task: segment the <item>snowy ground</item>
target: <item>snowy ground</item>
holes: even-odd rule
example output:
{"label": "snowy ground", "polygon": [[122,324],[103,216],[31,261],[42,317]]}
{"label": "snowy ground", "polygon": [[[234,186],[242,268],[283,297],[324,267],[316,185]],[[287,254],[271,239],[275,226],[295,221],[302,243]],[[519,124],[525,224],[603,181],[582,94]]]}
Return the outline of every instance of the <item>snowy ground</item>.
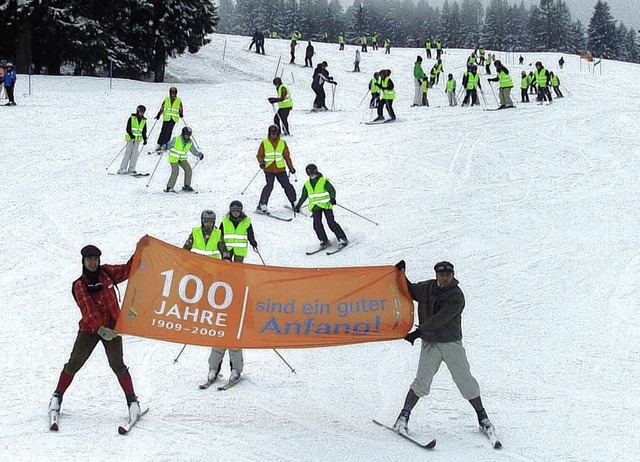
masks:
{"label": "snowy ground", "polygon": [[[207,371],[207,348],[188,347],[174,365],[180,345],[127,336],[124,353],[138,394],[152,409],[127,438],[115,433],[125,417],[125,400],[99,346],[65,395],[60,433],[48,432],[46,406],[75,337],[79,312],[70,295],[70,283],[81,273],[79,248],[91,242],[103,249],[103,262],[124,263],[142,235],[148,234],[181,246],[204,208],[213,208],[220,217],[234,198],[253,210],[264,181],[260,176],[240,195],[258,169],[254,155],[273,117],[267,98],[276,94],[271,83],[279,57],[288,62],[288,41],[266,42],[267,57],[246,52],[247,37],[216,36],[199,54],[170,61],[168,79],[177,84],[194,137],[206,157],[193,174],[198,196],[163,194],[169,169],[164,158],[147,189],[147,179],[107,175],[106,168],[124,144],[125,121],[138,104],[145,104],[152,118],[171,85],[115,80],[111,91],[107,79],[34,76],[29,97],[26,75],[19,76],[16,108],[0,108],[5,166],[1,172],[3,222],[1,295],[6,304],[0,335],[3,369],[0,381],[0,401],[5,424],[0,432],[0,460],[281,461],[406,461],[426,457],[434,461],[632,461],[640,459],[639,307],[640,236],[637,230],[639,158],[637,65],[605,62],[602,76],[581,72],[579,58],[570,55],[560,77],[570,94],[548,106],[519,104],[516,110],[494,112],[447,107],[442,83],[428,94],[432,108],[412,108],[412,67],[418,50],[404,49],[363,53],[360,74],[352,73],[355,46],[339,53],[336,45],[316,44],[314,63],[325,59],[337,82],[334,113],[311,113],[310,69],[285,64],[283,78],[292,91],[295,109],[290,118],[293,135],[288,141],[298,173],[297,191],[303,186],[305,164],[314,161],[337,188],[339,203],[379,223],[374,225],[340,208],[335,214],[354,245],[335,257],[303,254],[316,243],[309,218],[299,217],[289,224],[252,215],[262,255],[269,265],[308,267],[393,264],[404,257],[412,281],[431,278],[433,263],[444,258],[453,261],[467,300],[464,321],[465,344],[488,411],[505,445],[498,453],[477,430],[475,414],[458,393],[443,366],[431,392],[414,410],[409,429],[420,439],[438,438],[438,448],[429,454],[371,423],[372,417],[390,423],[395,419],[416,368],[419,348],[400,341],[331,348],[280,351],[298,372],[292,375],[273,351],[245,351],[245,382],[228,392],[197,390]],[[363,102],[371,73],[381,68],[390,68],[397,87],[396,113],[404,122],[377,126],[361,124],[373,117]],[[450,50],[444,57],[444,69],[460,79],[468,50]],[[553,71],[559,54],[525,55],[526,65],[540,58]],[[277,185],[269,206],[284,213],[285,195]],[[159,158],[142,153],[138,170],[151,171]],[[489,84],[483,82],[489,106],[496,106]],[[520,67],[506,62],[519,86]],[[303,62],[305,42],[298,49],[298,61]],[[261,264],[253,253],[247,262]]]}

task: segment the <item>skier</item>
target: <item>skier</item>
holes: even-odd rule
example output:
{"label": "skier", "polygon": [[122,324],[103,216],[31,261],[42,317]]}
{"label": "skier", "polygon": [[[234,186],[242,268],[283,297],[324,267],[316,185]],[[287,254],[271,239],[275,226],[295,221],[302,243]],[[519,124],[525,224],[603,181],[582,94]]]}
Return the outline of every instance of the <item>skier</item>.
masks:
{"label": "skier", "polygon": [[354,70],[353,72],[360,72],[360,68],[359,66],[361,59],[361,55],[359,50],[355,50]]}
{"label": "skier", "polygon": [[534,72],[535,79],[538,91],[537,98],[537,104],[541,104],[548,99],[550,105],[552,102],[552,97],[549,89],[550,81],[550,77],[549,72],[543,66],[540,60],[535,63],[536,70]]}
{"label": "skier", "polygon": [[375,50],[373,51],[378,50],[378,34],[376,33],[374,33],[371,39],[372,49]]}
{"label": "skier", "polygon": [[257,46],[258,38],[258,29],[256,28],[252,36],[252,39],[249,46],[248,50],[250,51],[254,45],[255,43],[256,47],[256,52],[258,52],[258,44]]}
{"label": "skier", "polygon": [[181,135],[169,141],[165,148],[169,150],[168,161],[171,167],[171,173],[164,192],[175,192],[174,187],[176,183],[179,172],[179,168],[183,169],[185,174],[184,183],[182,190],[188,192],[195,192],[191,185],[192,173],[192,169],[188,161],[188,153],[190,152],[201,161],[204,159],[204,154],[194,146],[191,138],[192,134],[192,128],[184,126],[182,130]]}
{"label": "skier", "polygon": [[49,405],[49,413],[59,413],[64,394],[78,372],[89,358],[98,343],[102,343],[110,366],[116,376],[125,395],[131,421],[139,416],[140,408],[129,371],[123,360],[123,340],[113,332],[120,310],[116,293],[117,285],[127,280],[130,273],[132,258],[125,264],[115,265],[100,265],[101,250],[93,245],[87,245],[81,249],[82,265],[82,275],[72,283],[72,294],[82,314],[77,335],[68,361],[64,366]]}
{"label": "skier", "polygon": [[328,72],[324,69],[324,62],[318,64],[314,70],[313,78],[311,87],[314,92],[316,96],[313,103],[313,111],[322,110],[328,110],[325,103],[326,97],[324,89],[324,83],[328,81],[328,82],[332,83],[332,79],[328,80],[327,76]]}
{"label": "skier", "polygon": [[264,171],[266,183],[262,191],[257,210],[263,213],[269,213],[267,206],[276,178],[283,189],[293,209],[296,198],[296,192],[289,180],[285,167],[288,167],[290,174],[295,174],[296,172],[291,159],[289,149],[285,141],[280,138],[280,128],[276,125],[271,125],[268,130],[268,135],[262,142],[259,147],[256,157],[259,163],[260,168]]}
{"label": "skier", "polygon": [[565,61],[563,57],[561,57],[558,62],[560,70],[562,70],[564,65]]}
{"label": "skier", "polygon": [[201,226],[194,227],[183,246],[184,249],[219,260],[221,259],[230,260],[230,255],[222,238],[222,231],[215,227],[216,213],[212,210],[208,209],[201,212]]}
{"label": "skier", "polygon": [[427,59],[431,59],[432,57],[432,52],[431,54],[432,47],[432,43],[431,39],[427,39],[425,43],[426,53]]}
{"label": "skier", "polygon": [[121,175],[128,174],[137,174],[136,167],[139,154],[141,140],[144,146],[147,144],[147,132],[146,119],[144,116],[147,108],[143,105],[139,105],[136,109],[136,113],[131,114],[127,122],[125,138],[126,142],[125,152],[119,169],[117,173]]}
{"label": "skier", "polygon": [[371,94],[371,98],[369,106],[370,109],[374,109],[377,108],[379,103],[380,103],[381,81],[379,74],[379,72],[374,72],[373,76],[369,83],[369,87]]}
{"label": "skier", "polygon": [[526,72],[527,71],[522,71],[521,74],[521,102],[530,102],[528,92],[529,82],[529,78]]}
{"label": "skier", "polygon": [[[419,325],[415,330],[407,334],[405,340],[413,345],[416,339],[421,339],[421,349],[416,376],[406,396],[403,407],[394,425],[394,431],[406,434],[411,411],[420,398],[429,395],[433,379],[443,361],[446,364],[453,380],[463,397],[468,400],[476,412],[480,428],[486,432],[494,429],[483,406],[478,383],[471,373],[465,350],[462,343],[461,315],[465,306],[464,294],[459,286],[459,282],[454,277],[454,266],[449,262],[443,261],[436,264],[434,268],[436,275],[435,279],[415,283],[407,282],[412,299],[418,302],[418,313]],[[406,266],[403,259],[394,266],[404,273]]]}
{"label": "skier", "polygon": [[443,52],[442,44],[441,40],[436,40],[436,59],[439,60],[440,60]]}
{"label": "skier", "polygon": [[265,39],[264,33],[262,31],[258,31],[256,43],[256,53],[265,55],[264,45]]}
{"label": "skier", "polygon": [[344,41],[344,33],[339,33],[338,38],[339,47],[339,51],[343,51],[345,42]]}
{"label": "skier", "polygon": [[379,72],[380,80],[381,78],[380,86],[382,93],[382,97],[377,109],[377,116],[373,122],[384,121],[383,110],[385,106],[390,116],[390,120],[395,120],[396,116],[392,106],[395,98],[395,91],[394,84],[390,77],[391,71],[388,69],[384,69]]}
{"label": "skier", "polygon": [[482,47],[480,47],[478,51],[479,55],[478,64],[480,66],[484,66],[485,62],[485,49]]}
{"label": "skier", "polygon": [[529,86],[529,94],[537,94],[536,78],[533,71],[529,71],[531,72],[528,74]]}
{"label": "skier", "polygon": [[519,65],[522,66],[524,62],[524,58],[521,54],[519,57]]}
{"label": "skier", "polygon": [[473,65],[470,71],[465,73],[462,82],[463,86],[466,90],[465,97],[461,105],[463,107],[469,105],[470,102],[472,106],[479,105],[477,93],[477,89],[481,89],[480,77],[477,72],[477,66]]}
{"label": "skier", "polygon": [[290,43],[290,56],[291,56],[289,64],[295,64],[295,49],[297,45],[297,41],[292,39]]}
{"label": "skier", "polygon": [[391,44],[392,46],[391,40],[388,36],[384,40],[385,54],[390,54]]}
{"label": "skier", "polygon": [[456,81],[452,74],[448,74],[448,78],[445,92],[448,96],[449,106],[457,106],[456,87]]}
{"label": "skier", "polygon": [[439,83],[439,76],[442,71],[443,71],[443,67],[442,60],[440,59],[439,58],[432,68],[430,72],[430,86],[433,87],[434,85]]}
{"label": "skier", "polygon": [[221,224],[222,236],[226,249],[230,256],[229,259],[235,262],[242,262],[248,253],[248,243],[257,252],[258,248],[250,218],[243,212],[243,204],[237,200],[230,202],[229,213],[223,217]]}
{"label": "skier", "polygon": [[313,67],[312,60],[312,59],[314,55],[314,48],[310,40],[309,39],[305,52],[305,65],[302,67]]}
{"label": "skier", "polygon": [[488,53],[487,58],[485,65],[485,71],[487,75],[491,75],[491,65],[494,59],[495,55],[493,54],[489,54]]}
{"label": "skier", "polygon": [[429,87],[429,79],[425,76],[422,81],[420,88],[421,88],[421,98],[420,105],[423,106],[429,106],[428,99],[428,95],[427,95]]}
{"label": "skier", "polygon": [[560,81],[558,77],[554,72],[550,72],[550,83],[554,91],[557,98],[563,98],[563,95],[559,87],[560,87]]}
{"label": "skier", "polygon": [[367,52],[367,38],[366,34],[363,34],[360,39],[361,49],[362,52]]}
{"label": "skier", "polygon": [[278,97],[268,97],[268,101],[272,104],[278,103],[278,109],[274,117],[274,124],[280,126],[282,124],[281,129],[285,136],[290,135],[288,120],[288,117],[293,107],[292,97],[287,86],[283,84],[281,78],[275,77],[272,82],[276,89]]}
{"label": "skier", "polygon": [[8,62],[3,66],[4,70],[4,74],[2,78],[5,91],[8,101],[4,106],[16,106],[14,92],[15,85],[17,80],[17,76],[12,63]]}
{"label": "skier", "polygon": [[156,151],[160,155],[162,150],[166,150],[166,145],[172,137],[173,128],[178,120],[183,117],[183,106],[180,98],[177,97],[177,87],[170,87],[169,92],[169,96],[165,98],[161,107],[155,118],[158,121],[162,115],[163,119],[162,127],[157,142]]}
{"label": "skier", "polygon": [[323,213],[331,231],[335,234],[339,246],[343,247],[348,245],[348,240],[342,228],[335,220],[333,212],[333,206],[336,205],[336,191],[327,178],[322,175],[318,170],[316,164],[308,164],[305,169],[306,172],[309,177],[302,190],[300,198],[294,209],[298,213],[301,207],[308,198],[309,200],[308,208],[312,213],[314,230],[320,242],[320,248],[325,250],[329,245],[329,240],[326,234],[322,221]]}
{"label": "skier", "polygon": [[423,58],[418,55],[414,64],[413,74],[414,76],[414,100],[412,106],[418,106],[422,105],[421,103],[422,83],[425,77],[424,71],[422,65]]}
{"label": "skier", "polygon": [[498,109],[512,108],[514,105],[510,95],[513,86],[513,82],[509,74],[509,70],[504,66],[499,59],[494,62],[495,69],[496,67],[497,76],[486,80],[490,82],[499,82],[499,97],[500,105]]}

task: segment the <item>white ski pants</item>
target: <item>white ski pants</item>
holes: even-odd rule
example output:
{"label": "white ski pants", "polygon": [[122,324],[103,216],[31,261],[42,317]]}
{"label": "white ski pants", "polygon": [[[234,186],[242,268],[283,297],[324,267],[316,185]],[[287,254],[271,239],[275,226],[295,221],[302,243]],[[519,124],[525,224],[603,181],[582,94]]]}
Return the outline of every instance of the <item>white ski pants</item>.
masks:
{"label": "white ski pants", "polygon": [[430,389],[434,376],[438,371],[441,363],[444,362],[447,366],[454,382],[464,398],[468,400],[476,398],[481,395],[479,385],[475,378],[471,375],[470,366],[467,359],[466,352],[461,341],[436,343],[428,342],[422,340],[422,346],[420,354],[418,369],[414,380],[410,387],[418,397],[426,396],[430,393]]}

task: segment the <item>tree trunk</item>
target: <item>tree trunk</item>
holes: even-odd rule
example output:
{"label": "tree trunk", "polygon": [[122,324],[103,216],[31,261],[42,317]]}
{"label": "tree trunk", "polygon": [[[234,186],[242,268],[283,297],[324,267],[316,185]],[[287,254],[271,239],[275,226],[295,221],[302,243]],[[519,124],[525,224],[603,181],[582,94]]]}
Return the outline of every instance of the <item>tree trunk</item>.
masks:
{"label": "tree trunk", "polygon": [[160,83],[164,82],[166,62],[166,59],[164,50],[156,50],[155,57],[152,64],[152,69],[154,73],[154,83]]}
{"label": "tree trunk", "polygon": [[22,19],[18,28],[19,32],[18,33],[15,68],[17,73],[27,74],[29,71],[29,66],[32,60],[31,48],[32,44],[32,24],[30,15],[26,15]]}

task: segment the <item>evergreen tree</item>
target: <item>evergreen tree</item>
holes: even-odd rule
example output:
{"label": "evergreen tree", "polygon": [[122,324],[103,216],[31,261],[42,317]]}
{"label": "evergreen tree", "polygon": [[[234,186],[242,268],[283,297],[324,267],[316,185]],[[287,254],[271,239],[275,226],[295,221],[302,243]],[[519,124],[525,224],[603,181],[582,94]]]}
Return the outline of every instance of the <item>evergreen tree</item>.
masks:
{"label": "evergreen tree", "polygon": [[459,47],[462,33],[460,10],[458,3],[454,0],[453,3],[449,3],[449,0],[445,0],[441,12],[437,29],[437,39],[441,39],[443,46],[450,47]]}
{"label": "evergreen tree", "polygon": [[534,47],[538,50],[543,51],[564,51],[566,44],[570,37],[571,17],[568,8],[563,0],[540,0],[539,6],[533,9],[530,24],[533,40]]}
{"label": "evergreen tree", "polygon": [[480,38],[481,26],[483,22],[484,9],[479,0],[463,0],[460,13],[461,21],[461,29],[460,46],[473,49],[480,44]]}
{"label": "evergreen tree", "polygon": [[616,53],[618,36],[616,29],[616,22],[613,18],[610,12],[609,6],[605,1],[598,0],[594,8],[594,12],[592,16],[589,24],[587,33],[588,37],[587,44],[589,50],[594,56],[614,59]]}

